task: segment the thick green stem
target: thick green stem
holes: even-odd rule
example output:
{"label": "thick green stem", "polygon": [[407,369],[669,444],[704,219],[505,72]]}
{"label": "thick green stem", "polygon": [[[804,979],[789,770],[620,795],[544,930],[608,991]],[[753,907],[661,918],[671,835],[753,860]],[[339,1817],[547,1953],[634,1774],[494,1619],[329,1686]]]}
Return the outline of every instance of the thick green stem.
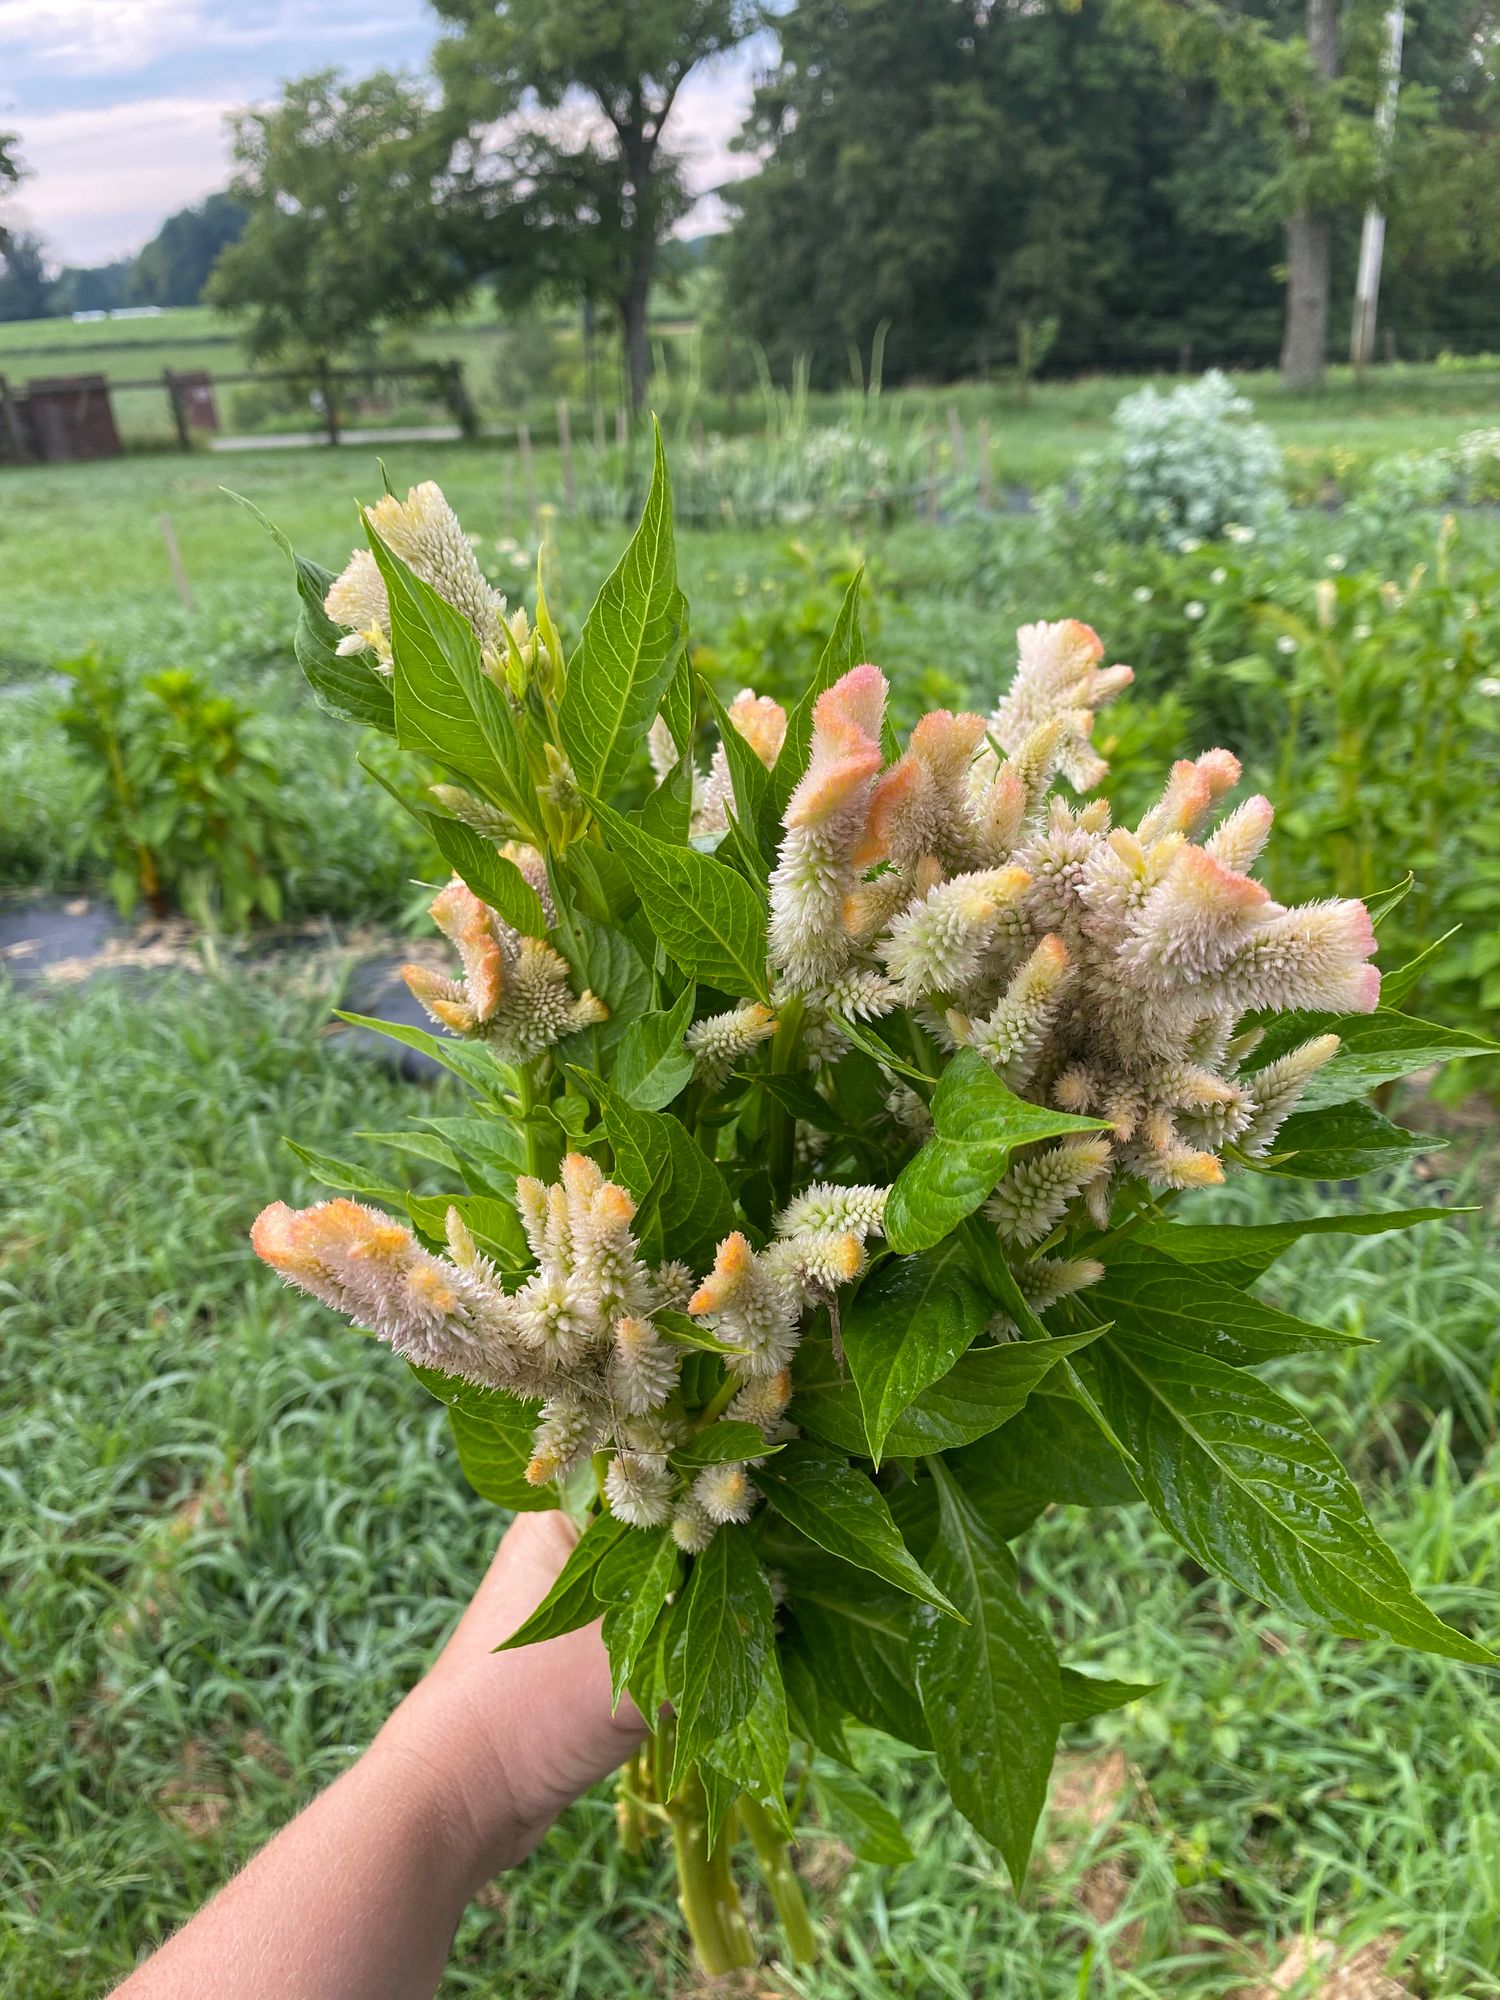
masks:
{"label": "thick green stem", "polygon": [[748,1795],[742,1795],[738,1808],[753,1845],[794,1964],[811,1964],[818,1955],[818,1941],[800,1883],[791,1862],[790,1845],[763,1807]]}
{"label": "thick green stem", "polygon": [[666,1807],[672,1829],[679,1888],[679,1904],[701,1967],[710,1976],[753,1966],[756,1957],[729,1868],[727,1828],[711,1850],[708,1842],[707,1803],[701,1781],[695,1768]]}
{"label": "thick green stem", "polygon": [[532,1064],[516,1065],[517,1093],[521,1127],[525,1148],[526,1172],[534,1176],[536,1170],[536,1137],[531,1121],[531,1114],[537,1102],[536,1084]]}
{"label": "thick green stem", "polygon": [[[774,1199],[778,1207],[784,1206],[791,1197],[795,1165],[795,1121],[786,1107],[773,1099],[768,1120],[768,1164]],[[790,1070],[802,1024],[804,1006],[800,997],[794,997],[781,1010],[771,1047],[770,1066],[773,1073],[782,1074]]]}

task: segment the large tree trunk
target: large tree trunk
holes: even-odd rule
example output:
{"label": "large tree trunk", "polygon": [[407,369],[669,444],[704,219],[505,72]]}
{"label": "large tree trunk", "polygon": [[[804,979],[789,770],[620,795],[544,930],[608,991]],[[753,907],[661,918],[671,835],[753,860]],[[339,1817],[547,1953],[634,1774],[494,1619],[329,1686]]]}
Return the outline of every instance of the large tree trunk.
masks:
{"label": "large tree trunk", "polygon": [[638,416],[644,406],[651,367],[647,317],[649,296],[649,269],[638,272],[627,294],[620,300],[619,307],[631,411]]}
{"label": "large tree trunk", "polygon": [[1280,362],[1283,385],[1296,389],[1317,389],[1323,382],[1329,313],[1331,218],[1299,208],[1288,220],[1286,232],[1288,278],[1284,334]]}
{"label": "large tree trunk", "polygon": [[[1332,223],[1330,215],[1301,201],[1287,221],[1287,298],[1281,361],[1282,382],[1289,388],[1307,389],[1322,386],[1328,329]],[[1318,83],[1327,85],[1337,76],[1339,55],[1339,0],[1307,0],[1306,29],[1309,56]],[[1304,152],[1313,144],[1311,121],[1304,113],[1300,140]]]}

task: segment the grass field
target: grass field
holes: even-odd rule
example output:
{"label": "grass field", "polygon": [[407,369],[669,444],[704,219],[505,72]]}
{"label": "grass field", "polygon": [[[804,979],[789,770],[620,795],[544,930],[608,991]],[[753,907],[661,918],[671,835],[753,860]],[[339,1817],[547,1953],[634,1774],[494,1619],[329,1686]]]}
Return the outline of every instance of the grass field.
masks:
{"label": "grass field", "polygon": [[[86,2000],[125,1970],[357,1751],[440,1643],[503,1522],[463,1488],[438,1410],[382,1352],[278,1287],[249,1255],[245,1230],[264,1200],[314,1194],[281,1134],[340,1153],[351,1130],[391,1128],[438,1095],[372,1067],[326,1026],[345,968],[331,952],[213,976],[124,977],[22,998],[0,982],[0,1342],[13,1388],[0,1421],[0,1661],[9,1727],[0,1732],[0,2000]],[[1138,1510],[1083,1518],[1058,1510],[1028,1543],[1029,1574],[1073,1660],[1162,1687],[1072,1743],[1025,1896],[945,1803],[926,1761],[869,1734],[860,1745],[870,1778],[899,1811],[919,1860],[884,1878],[819,1829],[801,1855],[839,1945],[813,1972],[770,1969],[752,1990],[786,1999],[1245,2000],[1302,1935],[1385,1956],[1418,2000],[1500,1997],[1500,1754],[1489,1684],[1473,1670],[1297,1631],[1208,1580]],[[295,786],[324,812],[317,908],[369,915],[376,859],[388,918],[392,816],[352,765],[352,740],[311,705],[289,659],[290,587],[284,557],[219,487],[233,484],[321,562],[338,564],[354,539],[354,500],[380,490],[375,451],[168,455],[0,474],[0,691],[43,681],[57,659],[95,642],[138,668],[195,663],[257,708]],[[1453,1196],[1484,1211],[1399,1237],[1306,1240],[1275,1276],[1276,1303],[1378,1341],[1278,1376],[1351,1462],[1380,1524],[1438,1609],[1500,1634],[1500,1272],[1494,1251],[1499,1156],[1471,1136],[1406,1179],[1362,1191],[1370,1206]],[[1018,618],[1091,612],[1089,581],[1047,568],[1028,517],[993,522],[682,532],[678,559],[707,664],[727,687],[805,672],[852,565],[868,562],[871,651],[895,672],[902,711],[1000,686]],[[568,1814],[535,1859],[465,1916],[444,1993],[633,2000],[697,1993],[658,1863],[620,1860],[606,1791]],[[1251,384],[1283,442],[1382,452],[1449,443],[1495,407],[1496,377],[1438,369],[1384,373],[1306,403]],[[998,480],[1024,485],[1057,476],[1104,430],[1122,382],[1043,385],[1024,406],[1000,386],[911,396],[893,421],[991,418]],[[74,790],[43,686],[1,696],[0,783],[27,850],[0,824],[0,878],[62,884]],[[437,476],[501,576],[526,592],[536,539],[514,453],[487,443],[386,450],[391,485]],[[620,543],[618,527],[555,516],[550,586],[573,626]],[[170,514],[195,603],[179,603],[158,522]],[[1214,1216],[1266,1214],[1262,1184],[1215,1200]],[[1352,1199],[1347,1190],[1282,1191],[1279,1210]],[[558,456],[538,452],[538,493],[557,492]]]}

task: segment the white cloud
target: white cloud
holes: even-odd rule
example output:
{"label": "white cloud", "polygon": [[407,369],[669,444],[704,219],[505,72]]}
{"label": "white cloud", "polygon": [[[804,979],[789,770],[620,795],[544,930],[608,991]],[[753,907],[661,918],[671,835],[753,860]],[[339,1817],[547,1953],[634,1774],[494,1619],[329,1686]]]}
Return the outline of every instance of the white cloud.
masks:
{"label": "white cloud", "polygon": [[0,49],[19,52],[34,63],[94,76],[104,73],[128,72],[183,46],[184,37],[201,31],[199,0],[0,0]]}
{"label": "white cloud", "polygon": [[24,187],[25,206],[59,262],[82,264],[107,261],[138,247],[152,235],[165,216],[224,185],[230,170],[225,120],[234,103],[187,97],[160,97],[95,109],[67,110],[13,118],[25,160],[35,175]]}

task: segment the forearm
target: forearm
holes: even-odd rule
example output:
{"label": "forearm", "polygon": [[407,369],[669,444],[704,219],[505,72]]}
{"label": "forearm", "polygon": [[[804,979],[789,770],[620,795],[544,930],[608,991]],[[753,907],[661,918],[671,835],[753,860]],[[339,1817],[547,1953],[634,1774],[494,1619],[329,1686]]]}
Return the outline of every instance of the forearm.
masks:
{"label": "forearm", "polygon": [[425,2000],[435,1991],[461,1911],[487,1874],[493,1843],[463,1807],[447,1768],[456,1745],[456,1723],[424,1703],[421,1691],[397,1710],[365,1755],[293,1821],[157,1955],[121,1987],[115,2000],[279,2000]]}

